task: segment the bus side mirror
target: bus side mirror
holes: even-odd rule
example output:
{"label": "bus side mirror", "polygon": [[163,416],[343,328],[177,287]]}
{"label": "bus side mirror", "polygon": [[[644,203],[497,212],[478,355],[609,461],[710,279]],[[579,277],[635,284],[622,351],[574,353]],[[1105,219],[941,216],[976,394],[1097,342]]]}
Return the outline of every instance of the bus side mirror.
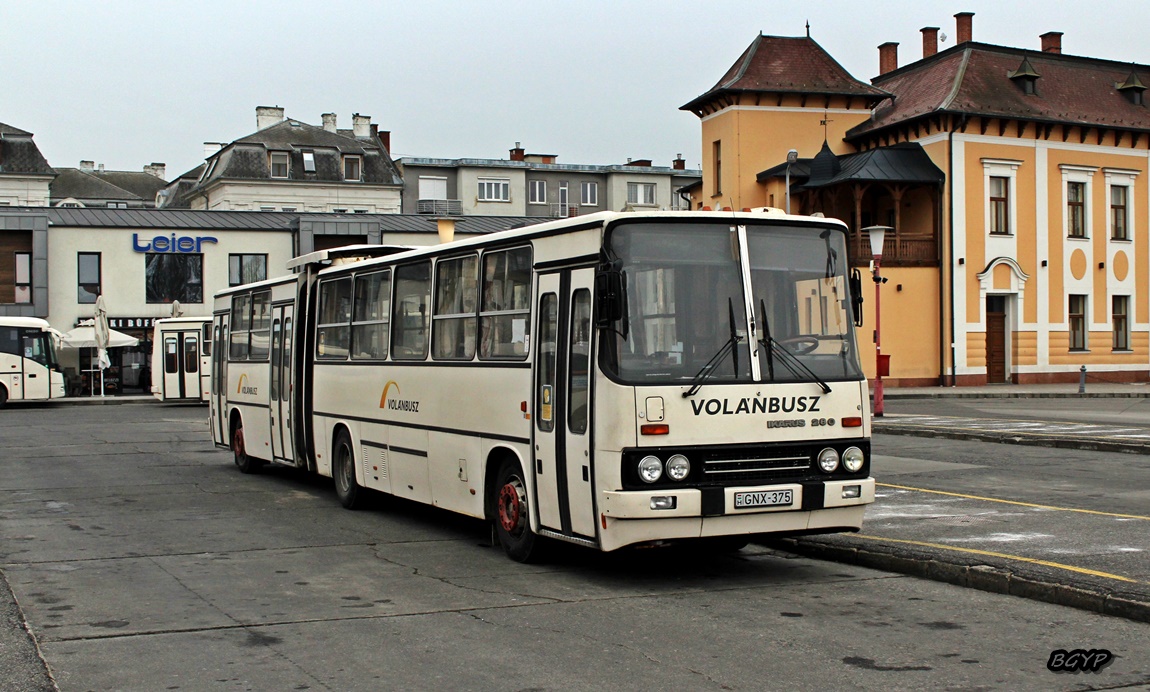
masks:
{"label": "bus side mirror", "polygon": [[854,322],[857,327],[863,326],[863,318],[862,307],[863,303],[861,275],[859,269],[854,269],[851,273],[849,280],[852,303]]}
{"label": "bus side mirror", "polygon": [[623,317],[623,276],[621,272],[616,270],[605,270],[598,273],[595,279],[596,301],[596,325],[601,328],[609,328]]}

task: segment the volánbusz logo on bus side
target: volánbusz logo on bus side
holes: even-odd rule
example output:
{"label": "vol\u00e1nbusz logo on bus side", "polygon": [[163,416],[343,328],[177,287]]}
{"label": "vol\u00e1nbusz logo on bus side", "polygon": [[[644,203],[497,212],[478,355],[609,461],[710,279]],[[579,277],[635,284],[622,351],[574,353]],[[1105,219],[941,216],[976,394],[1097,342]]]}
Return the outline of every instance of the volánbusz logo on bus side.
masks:
{"label": "vol\u00e1nbusz logo on bus side", "polygon": [[389,398],[389,390],[394,386],[396,396],[400,395],[400,389],[398,384],[394,381],[388,381],[385,386],[380,399],[379,408],[384,409],[414,413],[419,413],[419,400],[408,400],[396,398]]}
{"label": "vol\u00e1nbusz logo on bus side", "polygon": [[733,402],[729,399],[708,399],[691,402],[694,415],[698,416],[704,413],[708,415],[730,415],[764,413],[789,413],[818,412],[821,396],[792,396],[790,397],[744,397]]}
{"label": "vol\u00e1nbusz logo on bus side", "polygon": [[258,395],[258,388],[251,386],[245,386],[245,382],[247,379],[247,374],[241,375],[237,389],[237,394]]}

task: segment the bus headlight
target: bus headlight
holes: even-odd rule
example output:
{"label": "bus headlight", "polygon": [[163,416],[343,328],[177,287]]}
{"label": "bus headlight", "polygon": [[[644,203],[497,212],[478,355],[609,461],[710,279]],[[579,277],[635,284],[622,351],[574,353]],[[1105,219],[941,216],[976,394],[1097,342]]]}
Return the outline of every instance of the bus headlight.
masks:
{"label": "bus headlight", "polygon": [[863,466],[865,458],[863,452],[857,447],[850,447],[842,454],[842,464],[846,470],[853,473],[859,471]]}
{"label": "bus headlight", "polygon": [[834,448],[825,448],[818,454],[818,465],[821,470],[826,473],[832,473],[838,467],[839,459],[839,454]]}
{"label": "bus headlight", "polygon": [[663,469],[663,464],[656,456],[646,456],[639,462],[638,467],[639,476],[645,483],[653,483],[659,480],[662,475]]}
{"label": "bus headlight", "polygon": [[677,454],[670,457],[667,461],[665,466],[667,476],[674,481],[682,481],[687,477],[690,471],[690,462],[686,457],[680,454]]}

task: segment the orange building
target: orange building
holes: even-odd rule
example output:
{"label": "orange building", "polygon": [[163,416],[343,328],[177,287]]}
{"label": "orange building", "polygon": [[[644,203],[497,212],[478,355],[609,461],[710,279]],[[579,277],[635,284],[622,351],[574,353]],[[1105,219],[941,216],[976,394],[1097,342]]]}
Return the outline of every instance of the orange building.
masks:
{"label": "orange building", "polygon": [[[880,75],[867,84],[854,79],[811,38],[758,36],[713,88],[684,106],[702,120],[703,182],[693,193],[696,208],[778,207],[843,219],[851,229],[852,263],[864,270],[871,260],[865,227],[888,226],[882,257],[882,352],[891,355],[890,385],[1076,382],[1084,365],[1093,380],[1145,381],[1150,375],[1150,113],[1143,101],[1150,67],[1062,54],[1060,32],[1043,34],[1038,51],[973,42],[971,13],[959,13],[954,47],[938,52],[938,28],[922,29],[923,58],[899,68],[896,42],[880,45]],[[869,374],[873,375],[874,283],[865,285],[866,328],[860,339]]]}

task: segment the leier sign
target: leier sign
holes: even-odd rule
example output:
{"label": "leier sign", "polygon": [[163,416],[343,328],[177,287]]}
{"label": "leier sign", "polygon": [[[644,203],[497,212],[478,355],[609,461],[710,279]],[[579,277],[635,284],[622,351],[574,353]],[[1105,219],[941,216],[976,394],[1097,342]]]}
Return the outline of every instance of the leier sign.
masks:
{"label": "leier sign", "polygon": [[173,233],[167,236],[159,235],[149,239],[140,239],[138,233],[132,233],[133,251],[140,253],[201,253],[203,243],[218,244],[218,238],[207,236],[178,236]]}

